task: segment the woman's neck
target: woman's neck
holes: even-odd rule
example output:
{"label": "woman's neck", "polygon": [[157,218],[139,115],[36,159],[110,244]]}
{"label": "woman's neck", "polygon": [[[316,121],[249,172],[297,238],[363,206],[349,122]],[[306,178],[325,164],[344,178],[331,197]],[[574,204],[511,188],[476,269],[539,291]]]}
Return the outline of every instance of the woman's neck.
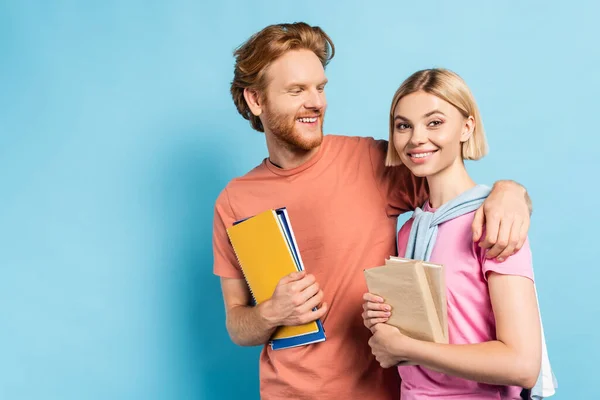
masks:
{"label": "woman's neck", "polygon": [[475,182],[470,178],[462,160],[458,158],[452,165],[434,175],[427,177],[430,195],[429,201],[431,208],[437,208],[450,201],[464,192],[476,186]]}

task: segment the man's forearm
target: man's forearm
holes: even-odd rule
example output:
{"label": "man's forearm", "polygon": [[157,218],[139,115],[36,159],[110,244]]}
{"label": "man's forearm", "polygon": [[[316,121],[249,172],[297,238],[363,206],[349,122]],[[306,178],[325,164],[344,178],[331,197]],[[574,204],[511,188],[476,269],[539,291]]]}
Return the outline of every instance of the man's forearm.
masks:
{"label": "man's forearm", "polygon": [[241,346],[256,346],[265,344],[269,339],[277,327],[268,322],[261,314],[262,305],[254,307],[248,306],[237,306],[230,309],[227,314],[227,329],[233,342]]}

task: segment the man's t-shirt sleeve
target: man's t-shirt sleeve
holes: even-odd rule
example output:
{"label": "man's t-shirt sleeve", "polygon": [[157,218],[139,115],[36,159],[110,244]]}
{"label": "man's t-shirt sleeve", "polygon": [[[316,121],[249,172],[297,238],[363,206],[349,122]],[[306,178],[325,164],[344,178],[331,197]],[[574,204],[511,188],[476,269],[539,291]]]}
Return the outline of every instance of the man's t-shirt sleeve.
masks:
{"label": "man's t-shirt sleeve", "polygon": [[387,153],[388,142],[384,140],[372,140],[370,148],[370,156],[375,178],[379,189],[387,204],[387,212],[389,216],[397,216],[408,211],[412,211],[417,207],[423,206],[428,197],[428,191],[425,177],[421,178],[414,176],[406,166],[402,165],[394,167],[385,167],[385,161]]}
{"label": "man's t-shirt sleeve", "polygon": [[227,193],[227,189],[224,189],[219,196],[215,205],[213,227],[213,256],[214,260],[213,271],[214,274],[225,278],[234,278],[243,279],[243,276],[225,228],[232,226],[235,220]]}

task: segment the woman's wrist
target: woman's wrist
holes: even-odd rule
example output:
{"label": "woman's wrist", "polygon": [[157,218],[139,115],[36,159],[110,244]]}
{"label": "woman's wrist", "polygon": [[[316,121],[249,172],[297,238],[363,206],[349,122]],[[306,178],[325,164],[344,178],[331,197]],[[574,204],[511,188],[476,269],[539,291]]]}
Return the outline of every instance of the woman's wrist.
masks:
{"label": "woman's wrist", "polygon": [[415,362],[420,360],[422,352],[423,346],[428,344],[426,342],[408,337],[409,336],[402,335],[402,343],[399,343],[398,349],[395,349],[395,352],[400,360],[409,360]]}

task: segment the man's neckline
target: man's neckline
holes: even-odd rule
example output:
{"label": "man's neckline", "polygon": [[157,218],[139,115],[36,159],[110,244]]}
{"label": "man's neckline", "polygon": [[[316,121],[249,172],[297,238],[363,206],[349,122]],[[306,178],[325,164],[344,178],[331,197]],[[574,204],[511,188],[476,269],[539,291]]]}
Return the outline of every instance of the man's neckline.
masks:
{"label": "man's neckline", "polygon": [[313,166],[319,161],[323,154],[324,148],[327,144],[328,140],[326,134],[318,150],[310,159],[306,161],[302,164],[296,167],[288,169],[281,168],[272,162],[269,157],[264,159],[264,164],[268,170],[277,175],[284,176],[289,176],[294,175],[303,171]]}

